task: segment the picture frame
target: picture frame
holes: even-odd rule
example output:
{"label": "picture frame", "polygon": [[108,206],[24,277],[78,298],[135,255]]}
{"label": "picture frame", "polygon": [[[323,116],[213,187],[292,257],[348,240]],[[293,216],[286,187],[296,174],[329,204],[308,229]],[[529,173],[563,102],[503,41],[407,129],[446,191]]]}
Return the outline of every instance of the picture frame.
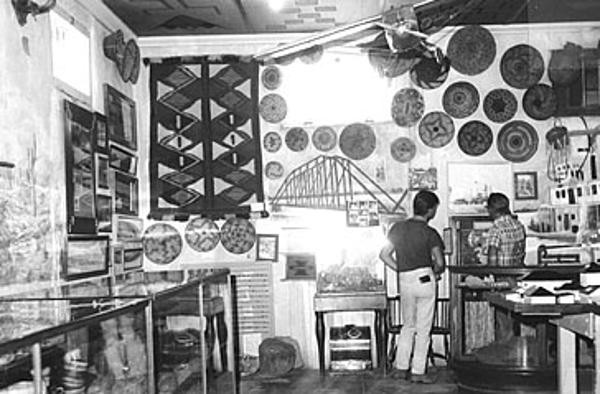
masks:
{"label": "picture frame", "polygon": [[108,235],[79,235],[77,236],[68,236],[67,253],[67,257],[62,275],[68,280],[72,280],[107,274],[109,269],[110,247],[110,239]]}
{"label": "picture frame", "polygon": [[93,133],[95,144],[95,152],[104,154],[108,153],[108,144],[107,123],[107,119],[104,115],[94,111],[93,118]]}
{"label": "picture frame", "polygon": [[121,144],[133,150],[137,150],[136,105],[134,101],[110,85],[104,83],[105,112],[107,120],[107,124],[108,136],[110,140]]}
{"label": "picture frame", "polygon": [[133,154],[123,149],[116,145],[111,144],[109,150],[109,156],[110,167],[124,172],[132,175],[136,175],[137,171],[137,157]]}
{"label": "picture frame", "polygon": [[123,271],[127,272],[143,268],[143,248],[139,248],[129,249],[125,248],[123,255]]}
{"label": "picture frame", "polygon": [[271,261],[275,262],[278,261],[278,244],[279,236],[275,234],[257,234],[256,249],[256,261]]}
{"label": "picture frame", "polygon": [[99,233],[112,233],[112,196],[108,195],[104,195],[98,194],[96,203],[97,207],[97,229]]}
{"label": "picture frame", "polygon": [[514,188],[515,200],[538,200],[537,172],[531,171],[525,172],[516,172],[513,174],[514,184]]}
{"label": "picture frame", "polygon": [[316,280],[316,256],[308,253],[288,253],[286,261],[286,271],[285,280]]}
{"label": "picture frame", "polygon": [[116,242],[123,245],[127,249],[133,249],[142,248],[142,239],[144,228],[144,219],[135,216],[123,215],[113,215],[113,232]]}
{"label": "picture frame", "polygon": [[96,182],[96,186],[98,191],[110,191],[109,163],[109,158],[104,154],[96,154],[95,157]]}
{"label": "picture frame", "polygon": [[138,179],[131,175],[118,171],[114,171],[114,213],[138,216]]}

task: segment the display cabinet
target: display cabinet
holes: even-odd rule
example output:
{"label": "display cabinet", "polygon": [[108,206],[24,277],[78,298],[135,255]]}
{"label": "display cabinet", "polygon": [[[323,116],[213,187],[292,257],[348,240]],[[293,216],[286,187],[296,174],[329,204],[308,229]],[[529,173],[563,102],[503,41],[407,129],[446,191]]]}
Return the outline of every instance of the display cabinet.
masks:
{"label": "display cabinet", "polygon": [[232,285],[228,270],[204,270],[150,272],[125,274],[115,278],[113,288],[115,297],[149,297],[152,307],[152,314],[155,350],[154,356],[156,390],[159,393],[237,393],[237,367],[234,355],[235,333],[233,329]]}
{"label": "display cabinet", "polygon": [[68,297],[56,293],[40,299],[36,294],[27,294],[17,297],[0,299],[0,320],[2,324],[0,335],[0,386],[10,392],[23,392],[39,394],[52,393],[137,393],[142,394],[153,391],[152,337],[150,320],[151,312],[148,299],[121,299],[93,296],[78,296]]}

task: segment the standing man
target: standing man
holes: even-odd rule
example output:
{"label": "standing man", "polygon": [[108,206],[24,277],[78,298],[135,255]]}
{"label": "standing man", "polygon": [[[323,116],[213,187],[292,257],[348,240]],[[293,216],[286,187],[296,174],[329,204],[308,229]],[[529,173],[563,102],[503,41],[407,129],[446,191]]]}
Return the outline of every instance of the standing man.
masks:
{"label": "standing man", "polygon": [[[510,211],[508,198],[503,193],[491,193],[488,198],[487,203],[487,209],[493,221],[483,248],[484,255],[487,255],[487,265],[491,266],[508,267],[520,267],[524,266],[526,235],[525,228]],[[496,341],[506,342],[514,337],[514,324],[509,312],[500,308],[496,308],[494,313],[495,317],[495,331]],[[514,285],[514,277],[497,277],[496,279],[506,280],[510,282]]]}
{"label": "standing man", "polygon": [[399,337],[396,358],[397,374],[403,379],[407,379],[409,375],[412,382],[421,383],[433,383],[435,379],[425,374],[431,329],[433,321],[436,295],[436,281],[445,269],[443,254],[443,242],[438,232],[427,224],[435,216],[439,203],[438,197],[430,191],[422,190],[417,193],[413,201],[413,216],[407,220],[393,225],[387,235],[390,243],[381,250],[380,257],[385,264],[399,273],[400,306],[403,323]]}

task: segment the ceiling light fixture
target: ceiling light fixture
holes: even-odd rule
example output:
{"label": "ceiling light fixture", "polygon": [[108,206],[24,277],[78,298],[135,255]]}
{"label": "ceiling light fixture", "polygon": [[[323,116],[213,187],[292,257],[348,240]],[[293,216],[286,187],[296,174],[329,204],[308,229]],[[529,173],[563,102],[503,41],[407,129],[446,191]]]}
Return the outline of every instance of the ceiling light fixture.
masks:
{"label": "ceiling light fixture", "polygon": [[268,3],[270,7],[273,11],[279,11],[283,8],[285,0],[268,0]]}

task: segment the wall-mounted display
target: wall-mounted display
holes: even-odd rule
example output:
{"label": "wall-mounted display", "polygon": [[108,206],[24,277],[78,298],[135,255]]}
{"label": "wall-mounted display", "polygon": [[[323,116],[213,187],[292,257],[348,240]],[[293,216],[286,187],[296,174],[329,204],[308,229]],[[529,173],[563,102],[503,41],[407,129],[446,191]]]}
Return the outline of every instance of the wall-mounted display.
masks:
{"label": "wall-mounted display", "polygon": [[112,230],[112,197],[109,195],[104,195],[98,194],[96,202],[97,202],[97,232],[110,233]]}
{"label": "wall-mounted display", "polygon": [[551,86],[544,84],[537,84],[527,89],[524,95],[522,102],[523,108],[526,114],[533,119],[538,120],[546,120],[553,116],[556,112],[558,105],[557,97],[554,90]]}
{"label": "wall-mounted display", "polygon": [[337,136],[335,131],[332,127],[326,126],[321,126],[316,128],[312,135],[312,142],[316,149],[325,152],[332,150],[336,146],[337,142]]}
{"label": "wall-mounted display", "polygon": [[278,261],[278,244],[279,236],[275,234],[258,234],[256,244],[256,261]]}
{"label": "wall-mounted display", "polygon": [[278,123],[282,121],[287,115],[287,105],[285,100],[280,94],[271,93],[266,95],[260,100],[259,107],[259,112],[262,118],[266,121],[270,123]]}
{"label": "wall-mounted display", "polygon": [[491,128],[481,121],[473,120],[475,121],[470,121],[464,124],[459,131],[457,139],[459,147],[463,152],[471,156],[478,156],[482,155],[488,151],[492,145],[493,141],[493,134]]}
{"label": "wall-mounted display", "polygon": [[454,136],[455,129],[453,119],[442,111],[433,111],[425,115],[419,124],[419,135],[424,144],[432,148],[440,148],[445,146],[451,142]]}
{"label": "wall-mounted display", "polygon": [[256,239],[256,233],[254,225],[249,220],[241,218],[228,218],[221,228],[221,242],[224,248],[229,252],[235,254],[242,254],[251,250],[255,243]]}
{"label": "wall-mounted display", "polygon": [[496,55],[496,43],[494,37],[488,29],[477,25],[470,25],[459,29],[453,34],[448,43],[447,50],[447,55],[450,59],[452,67],[457,71],[462,74],[473,76],[481,73],[489,68],[493,62]]}
{"label": "wall-mounted display", "polygon": [[479,94],[477,88],[469,82],[461,81],[449,86],[444,93],[443,98],[443,108],[449,115],[455,118],[465,118],[473,114],[478,108],[480,100]]}
{"label": "wall-mounted display", "polygon": [[395,139],[390,146],[390,153],[393,159],[399,162],[407,162],[411,160],[415,157],[416,153],[416,146],[414,142],[410,138],[406,137],[400,137]]}
{"label": "wall-mounted display", "polygon": [[208,252],[214,250],[221,240],[221,234],[220,230],[214,221],[210,220],[210,219],[198,217],[190,220],[185,229],[185,239],[188,245],[197,252]]}
{"label": "wall-mounted display", "polygon": [[133,150],[137,149],[137,138],[136,107],[135,102],[108,84],[104,84],[105,111],[107,119],[108,135],[110,140],[117,142]]}
{"label": "wall-mounted display", "polygon": [[359,227],[378,226],[379,224],[378,202],[374,200],[363,200],[361,201],[348,201],[346,211],[346,223],[348,227]]}
{"label": "wall-mounted display", "polygon": [[111,144],[109,149],[110,167],[127,173],[132,175],[136,175],[137,171],[137,157],[123,149]]}
{"label": "wall-mounted display", "polygon": [[533,172],[514,172],[514,180],[515,200],[536,200],[538,197],[537,176],[537,172],[531,171]]}
{"label": "wall-mounted display", "polygon": [[143,236],[143,248],[145,256],[152,262],[156,264],[166,265],[172,263],[181,253],[183,246],[182,238],[178,231],[171,225],[164,223],[155,223],[146,229]]}
{"label": "wall-mounted display", "polygon": [[405,127],[410,127],[416,125],[423,115],[425,109],[425,105],[423,97],[416,89],[410,88],[402,88],[393,97],[391,108],[391,114],[392,118],[398,126]]}
{"label": "wall-mounted display", "polygon": [[109,166],[109,160],[107,155],[101,154],[96,154],[95,159],[96,177],[97,189],[107,191],[110,189]]}
{"label": "wall-mounted display", "polygon": [[483,105],[484,112],[489,119],[494,122],[501,123],[507,122],[514,117],[517,111],[518,104],[514,94],[507,89],[494,89],[487,94],[484,100]]}
{"label": "wall-mounted display", "polygon": [[524,162],[530,159],[536,153],[538,146],[538,136],[536,130],[529,123],[522,121],[512,121],[502,127],[497,136],[497,147],[500,154],[506,160],[514,162]]}
{"label": "wall-mounted display", "polygon": [[261,81],[264,87],[269,90],[274,90],[280,87],[281,83],[281,72],[279,68],[275,66],[268,66],[262,71],[261,76]]}
{"label": "wall-mounted display", "polygon": [[353,123],[343,128],[339,140],[340,149],[348,158],[355,160],[360,160],[365,159],[371,155],[375,151],[376,145],[376,136],[373,128],[369,125],[362,123]]}
{"label": "wall-mounted display", "polygon": [[94,145],[95,152],[103,153],[107,153],[108,149],[108,142],[107,121],[105,116],[95,111],[94,115],[93,132],[95,139],[95,147]]}
{"label": "wall-mounted display", "polygon": [[426,189],[427,190],[437,190],[437,169],[435,168],[421,169],[423,168],[409,168],[409,190],[413,190],[413,191]]}
{"label": "wall-mounted display", "polygon": [[544,74],[545,68],[543,57],[537,49],[527,44],[520,44],[512,47],[507,50],[502,57],[500,64],[500,69],[502,77],[509,86],[519,89],[526,89],[538,83]]}
{"label": "wall-mounted display", "polygon": [[95,181],[95,164],[93,148],[94,144],[93,127],[93,113],[75,104],[65,100],[64,105],[65,147],[66,164],[67,220],[68,233],[92,234],[96,232]]}
{"label": "wall-mounted display", "polygon": [[109,236],[89,236],[69,236],[68,240],[66,265],[64,271],[65,278],[69,280],[104,274],[108,273],[109,253]]}
{"label": "wall-mounted display", "polygon": [[117,213],[136,216],[138,213],[138,182],[137,178],[119,171],[114,171],[114,210]]}
{"label": "wall-mounted display", "polygon": [[282,140],[280,135],[275,132],[269,132],[264,136],[263,141],[263,146],[266,151],[272,153],[278,152],[282,145]]}
{"label": "wall-mounted display", "polygon": [[293,152],[299,152],[303,151],[307,148],[309,141],[309,137],[307,132],[303,128],[299,127],[293,127],[286,132],[285,139],[286,146]]}

